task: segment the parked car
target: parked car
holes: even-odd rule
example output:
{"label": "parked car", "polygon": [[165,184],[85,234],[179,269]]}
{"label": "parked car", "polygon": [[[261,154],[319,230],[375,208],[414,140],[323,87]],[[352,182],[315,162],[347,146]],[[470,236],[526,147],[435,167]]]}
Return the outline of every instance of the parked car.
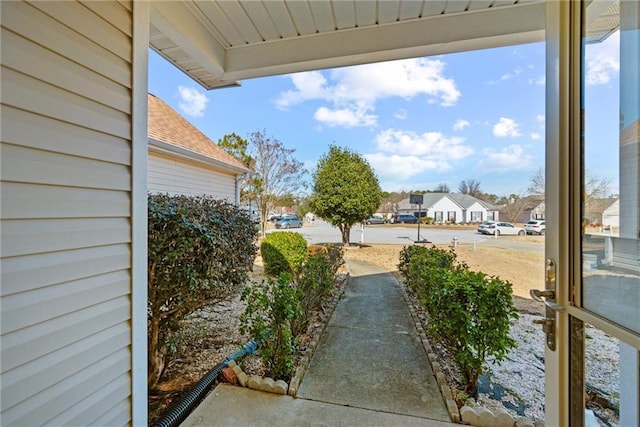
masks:
{"label": "parked car", "polygon": [[282,218],[282,214],[274,213],[270,213],[267,218],[268,221],[276,222]]}
{"label": "parked car", "polygon": [[407,213],[401,213],[396,215],[391,219],[393,219],[392,223],[406,223],[415,224],[418,222],[418,218],[415,215]]}
{"label": "parked car", "polygon": [[285,217],[281,219],[275,223],[275,228],[278,229],[301,228],[303,224],[303,221],[296,216],[288,216],[290,217]]}
{"label": "parked car", "polygon": [[380,214],[373,214],[373,215],[366,220],[365,219],[365,223],[366,225],[377,224],[386,224],[387,220]]}
{"label": "parked car", "polygon": [[482,234],[497,235],[495,236],[503,235],[525,235],[526,231],[522,228],[506,222],[497,222],[482,228]]}
{"label": "parked car", "polygon": [[531,220],[524,224],[524,228],[527,234],[532,234],[545,235],[546,225],[544,224],[546,224],[545,220]]}
{"label": "parked car", "polygon": [[494,225],[497,222],[495,221],[485,221],[479,225],[477,231],[479,233],[487,234],[489,233],[485,233],[483,230],[489,227]]}

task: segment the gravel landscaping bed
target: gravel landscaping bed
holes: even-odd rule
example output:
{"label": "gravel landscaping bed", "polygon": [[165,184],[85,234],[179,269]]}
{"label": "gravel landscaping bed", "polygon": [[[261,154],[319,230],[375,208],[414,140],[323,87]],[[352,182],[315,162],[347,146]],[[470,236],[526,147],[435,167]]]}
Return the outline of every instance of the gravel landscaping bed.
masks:
{"label": "gravel landscaping bed", "polygon": [[[501,365],[492,365],[486,376],[482,378],[477,403],[458,395],[459,404],[480,405],[492,410],[502,408],[515,417],[523,415],[533,420],[544,418],[544,336],[539,325],[534,325],[531,321],[542,316],[542,305],[528,298],[528,289],[540,286],[544,265],[542,257],[520,254],[516,251],[500,252],[500,260],[510,257],[506,262],[492,263],[490,272],[481,267],[483,260],[492,259],[485,252],[461,248],[457,256],[475,269],[499,276],[514,283],[514,303],[521,317],[512,324],[511,335],[519,344]],[[174,402],[196,382],[218,363],[244,345],[248,339],[239,334],[239,318],[247,305],[237,297],[230,301],[222,303],[201,312],[189,319],[182,337],[183,347],[175,360],[169,367],[157,390],[149,395],[149,421],[151,425]],[[617,404],[619,379],[618,364],[618,341],[598,330],[587,326],[587,350],[586,364],[589,404],[601,424],[613,426],[618,423],[615,408]],[[398,275],[396,268],[401,245],[376,245],[358,249],[345,251],[345,259],[357,259],[378,265]],[[445,349],[430,341],[451,389],[456,391],[459,376]],[[300,338],[298,347],[300,356],[324,320],[326,313],[317,312],[306,334]],[[264,368],[259,356],[248,356],[238,363],[247,374],[264,375]],[[252,280],[262,280],[262,266],[258,258],[252,276]],[[420,307],[414,302],[418,317],[425,325],[428,319]],[[487,248],[494,252],[496,248]]]}

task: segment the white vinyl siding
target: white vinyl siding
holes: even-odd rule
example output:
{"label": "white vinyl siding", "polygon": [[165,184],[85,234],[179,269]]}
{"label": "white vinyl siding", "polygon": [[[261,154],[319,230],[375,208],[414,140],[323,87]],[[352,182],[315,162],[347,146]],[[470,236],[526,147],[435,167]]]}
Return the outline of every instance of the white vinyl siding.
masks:
{"label": "white vinyl siding", "polygon": [[2,2],[2,47],[1,244],[1,416],[3,425],[124,425],[132,423],[132,269],[132,195],[132,12],[130,2],[39,2]]}
{"label": "white vinyl siding", "polygon": [[436,202],[430,209],[433,209],[436,213],[434,218],[436,222],[440,223],[443,222],[448,221],[451,216],[453,216],[458,219],[462,218],[462,211],[460,207],[448,197],[445,196]]}
{"label": "white vinyl siding", "polygon": [[152,193],[162,193],[192,195],[209,195],[217,199],[226,200],[231,203],[236,203],[236,180],[235,175],[226,174],[222,172],[177,159],[163,156],[156,153],[150,153],[148,160],[148,190]]}
{"label": "white vinyl siding", "polygon": [[497,220],[497,212],[491,211],[492,212],[487,211],[486,207],[479,203],[477,201],[469,206],[466,210],[467,216],[466,221],[463,217],[463,221],[472,222],[481,222],[485,220]]}

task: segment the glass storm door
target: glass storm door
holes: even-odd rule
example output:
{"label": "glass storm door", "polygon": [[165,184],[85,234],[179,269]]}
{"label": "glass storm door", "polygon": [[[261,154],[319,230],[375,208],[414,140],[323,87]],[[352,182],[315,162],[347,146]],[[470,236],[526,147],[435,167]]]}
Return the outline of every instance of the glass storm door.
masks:
{"label": "glass storm door", "polygon": [[640,156],[638,148],[640,133],[640,2],[633,0],[585,0],[568,2],[547,1],[547,127],[546,131],[547,233],[546,241],[547,277],[545,289],[533,293],[548,304],[547,317],[542,323],[547,332],[545,404],[546,426],[575,426],[590,425],[599,418],[609,425],[640,426]]}

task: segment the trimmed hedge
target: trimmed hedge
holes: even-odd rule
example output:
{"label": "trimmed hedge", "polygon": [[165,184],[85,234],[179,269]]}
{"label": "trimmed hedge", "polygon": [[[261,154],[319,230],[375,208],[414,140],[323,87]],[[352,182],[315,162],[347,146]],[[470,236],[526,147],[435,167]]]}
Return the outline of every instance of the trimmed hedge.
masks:
{"label": "trimmed hedge", "polygon": [[256,250],[255,242],[256,232],[248,215],[233,205],[210,197],[172,196],[165,194],[149,194],[148,199],[148,326],[149,386],[153,388],[160,378],[167,363],[180,344],[175,338],[184,318],[201,309],[230,298],[237,293],[248,278],[248,272],[252,269]]}
{"label": "trimmed hedge", "polygon": [[299,233],[293,232],[271,232],[265,237],[260,248],[264,265],[265,274],[276,277],[283,273],[290,274],[295,274],[302,264],[305,259],[307,252],[307,242]]}
{"label": "trimmed hedge", "polygon": [[456,262],[456,253],[432,247],[411,246],[404,248],[400,255],[399,269],[409,287],[415,291],[421,303],[429,315],[428,331],[449,350],[466,382],[466,390],[472,397],[476,395],[478,378],[484,371],[489,357],[498,363],[505,359],[509,350],[517,345],[509,335],[511,320],[519,317],[513,304],[511,284],[496,277],[490,277],[483,273],[471,271],[466,265]]}

